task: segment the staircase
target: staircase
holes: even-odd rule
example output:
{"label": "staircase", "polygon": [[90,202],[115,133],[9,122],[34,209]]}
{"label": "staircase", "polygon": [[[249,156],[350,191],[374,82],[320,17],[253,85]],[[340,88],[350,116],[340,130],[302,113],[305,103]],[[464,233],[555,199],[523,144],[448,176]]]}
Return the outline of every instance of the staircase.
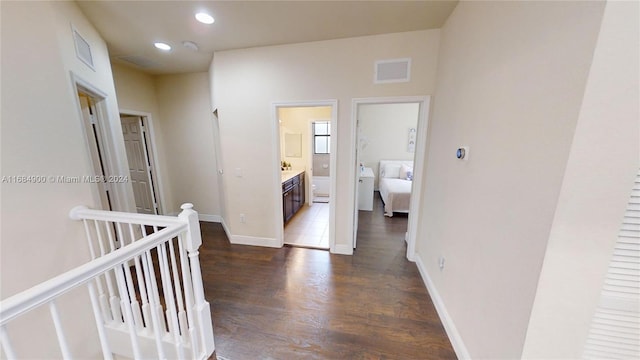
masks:
{"label": "staircase", "polygon": [[192,208],[192,204],[184,204],[180,215],[173,217],[94,210],[78,206],[70,211],[71,219],[82,222],[92,260],[80,266],[0,302],[0,342],[6,359],[16,359],[24,357],[13,350],[9,323],[40,307],[47,307],[54,327],[60,352],[65,360],[73,358],[56,300],[75,289],[84,287],[88,292],[102,355],[106,359],[120,358],[147,359],[208,359],[215,350],[209,302],[205,301],[198,253],[198,249],[202,243],[197,213]]}

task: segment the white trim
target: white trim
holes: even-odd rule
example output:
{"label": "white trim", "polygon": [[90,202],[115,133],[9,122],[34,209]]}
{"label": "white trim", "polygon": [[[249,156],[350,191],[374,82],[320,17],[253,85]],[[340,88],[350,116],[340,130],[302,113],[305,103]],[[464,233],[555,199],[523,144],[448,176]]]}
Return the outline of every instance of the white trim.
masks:
{"label": "white trim", "polygon": [[217,223],[221,223],[222,221],[220,216],[218,215],[203,214],[199,213],[198,215],[199,221]]}
{"label": "white trim", "polygon": [[[337,115],[338,101],[334,99],[327,100],[307,101],[279,102],[272,102],[272,140],[273,138],[272,150],[273,168],[276,169],[273,173],[274,205],[274,219],[276,226],[276,236],[275,241],[281,245],[277,246],[281,248],[284,244],[284,238],[283,219],[282,188],[281,175],[279,170],[280,166],[280,136],[278,116],[278,108],[287,107],[307,107],[330,106],[332,110],[331,115],[331,143],[330,166],[331,182],[330,195],[329,244],[331,253],[336,253],[335,234],[336,234],[335,223],[336,213],[335,206],[336,200],[335,196],[337,187],[336,175],[337,149],[338,140],[337,136],[338,120]],[[258,244],[258,246],[264,246],[264,244]]]}
{"label": "white trim", "polygon": [[349,244],[337,244],[334,249],[330,252],[337,254],[346,255],[353,255],[353,247]]}
{"label": "white trim", "polygon": [[255,237],[251,236],[237,235],[232,235],[229,239],[231,244],[245,245],[265,247],[280,248],[282,247],[281,240],[274,238]]}
{"label": "white trim", "polygon": [[[228,239],[231,244],[255,246],[277,248],[281,248],[284,244],[281,243],[281,240],[274,238],[257,237],[241,235],[234,235],[232,234],[223,217],[218,216],[219,221],[213,221],[215,215],[204,215],[206,216],[210,216],[211,222],[219,222],[222,226]],[[201,221],[207,221],[206,219]]]}
{"label": "white trim", "polygon": [[[106,175],[118,175],[129,174],[129,171],[124,150],[120,151],[116,151],[116,145],[114,139],[115,125],[122,136],[119,113],[117,119],[110,112],[108,104],[109,99],[107,93],[102,90],[72,71],[70,71],[70,76],[74,100],[75,101],[80,121],[82,121],[82,112],[78,96],[78,91],[83,92],[95,99],[99,99],[95,105],[98,120],[97,127],[103,142],[102,147]],[[110,197],[112,210],[135,212],[135,206],[132,187],[130,183],[115,183],[110,186],[111,193],[114,195]],[[101,203],[97,187],[93,187],[94,196],[98,196],[96,204]],[[88,152],[88,157],[89,168],[95,170],[95,166]],[[83,126],[85,137],[88,136]]]}
{"label": "white trim", "polygon": [[159,211],[163,214],[167,213],[166,205],[164,201],[165,197],[163,181],[160,175],[160,165],[157,154],[158,154],[156,143],[156,139],[157,139],[154,128],[154,122],[151,113],[121,108],[119,110],[119,114],[138,116],[142,117],[151,139],[150,144],[151,149],[152,175],[154,178],[156,201],[159,206]]}
{"label": "white trim", "polygon": [[453,320],[449,314],[442,299],[433,283],[419,254],[415,254],[415,262],[425,285],[441,321],[458,359],[472,359],[466,347],[460,334],[457,329]]}
{"label": "white trim", "polygon": [[226,235],[229,240],[232,238],[232,235],[229,228],[228,227],[224,219],[224,217],[221,217],[221,221],[220,222]]}
{"label": "white trim", "polygon": [[349,174],[349,199],[350,199],[348,212],[354,215],[353,221],[348,225],[350,230],[346,233],[352,234],[352,243],[355,247],[357,235],[356,218],[358,216],[356,199],[358,179],[356,172],[357,166],[356,161],[357,123],[358,107],[362,104],[388,104],[411,103],[420,103],[417,130],[416,151],[414,157],[414,179],[412,188],[410,209],[408,219],[407,240],[407,259],[411,261],[415,261],[416,252],[415,246],[419,215],[422,190],[424,183],[422,175],[426,160],[426,146],[428,126],[428,119],[430,103],[430,96],[402,96],[400,97],[355,98],[352,101],[351,135],[350,142],[350,162],[352,165]]}
{"label": "white trim", "polygon": [[[275,187],[273,208],[274,216],[274,222],[276,231],[275,238],[279,244],[278,248],[284,246],[284,222],[282,196],[282,184],[281,167],[277,164],[281,164],[280,137],[280,123],[278,117],[278,106],[276,103],[272,103],[272,137],[273,141],[272,158],[274,172],[272,173],[274,186]],[[232,237],[228,236],[231,242]]]}
{"label": "white trim", "polygon": [[422,191],[424,184],[423,174],[426,163],[426,148],[427,136],[429,125],[430,101],[430,96],[427,96],[420,102],[417,129],[416,147],[414,155],[414,173],[413,177],[414,181],[412,188],[410,207],[408,218],[407,241],[407,258],[411,261],[415,261],[415,257],[417,253],[415,246],[419,223],[418,222],[421,207]]}
{"label": "white trim", "polygon": [[[219,215],[215,215],[198,213],[198,220],[204,222],[221,223],[226,233],[228,238],[231,238],[231,234],[229,232],[225,222],[223,218]],[[165,216],[172,216],[170,217],[178,216],[180,212],[171,212]]]}

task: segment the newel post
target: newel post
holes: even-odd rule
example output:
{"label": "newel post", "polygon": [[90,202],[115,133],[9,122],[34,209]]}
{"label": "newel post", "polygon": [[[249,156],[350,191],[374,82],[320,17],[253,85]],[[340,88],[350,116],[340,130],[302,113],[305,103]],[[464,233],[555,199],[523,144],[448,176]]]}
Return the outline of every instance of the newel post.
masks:
{"label": "newel post", "polygon": [[215,349],[211,316],[209,303],[205,299],[204,294],[202,276],[199,260],[199,254],[198,249],[202,243],[198,214],[193,208],[193,203],[186,203],[181,206],[182,211],[177,217],[188,224],[187,232],[184,238],[185,242],[184,244],[189,258],[193,290],[194,294],[194,306],[193,311],[197,319],[201,341],[201,345],[208,357],[212,354]]}

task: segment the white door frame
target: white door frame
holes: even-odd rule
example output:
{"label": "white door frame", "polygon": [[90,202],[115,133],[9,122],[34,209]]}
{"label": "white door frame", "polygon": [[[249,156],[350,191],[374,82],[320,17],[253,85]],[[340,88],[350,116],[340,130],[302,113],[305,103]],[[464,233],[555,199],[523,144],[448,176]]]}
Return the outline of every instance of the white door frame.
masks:
{"label": "white door frame", "polygon": [[160,166],[158,160],[156,142],[156,138],[153,124],[154,124],[151,113],[127,109],[120,109],[120,115],[131,116],[138,116],[142,118],[143,124],[146,129],[148,134],[147,142],[147,154],[152,164],[151,172],[153,177],[152,185],[155,197],[155,201],[157,202],[159,214],[167,214],[167,211],[164,205],[164,195],[162,192],[163,187],[161,177],[159,176],[160,170]]}
{"label": "white door frame", "polygon": [[353,207],[353,220],[350,224],[350,229],[349,233],[353,235],[352,242],[355,245],[357,234],[357,228],[356,223],[358,214],[357,197],[357,186],[358,182],[356,158],[357,134],[357,125],[358,107],[362,104],[388,104],[411,103],[420,103],[418,117],[416,147],[414,158],[414,174],[408,219],[408,226],[406,238],[407,244],[407,259],[411,261],[415,261],[415,246],[419,215],[423,186],[423,171],[426,160],[426,145],[428,126],[428,120],[431,96],[404,96],[399,97],[356,98],[352,100],[351,136],[350,141],[351,160],[352,168],[349,174],[349,183],[353,185],[349,187],[351,203]]}
{"label": "white door frame", "polygon": [[[112,151],[110,147],[109,134],[107,123],[109,118],[105,103],[107,98],[107,94],[89,82],[84,80],[71,72],[72,87],[77,108],[82,124],[82,130],[85,136],[84,140],[87,151],[89,166],[93,171],[93,175],[102,174],[106,176],[112,175]],[[105,210],[117,210],[122,208],[119,199],[116,189],[108,183],[96,183],[92,187],[92,192],[95,204]],[[89,130],[85,124],[84,116],[78,93],[83,93],[94,101],[95,117],[95,130]],[[97,148],[92,147],[89,137],[96,137]],[[106,192],[108,203],[105,202],[102,192]],[[93,160],[97,156],[99,163]],[[100,165],[103,169],[97,169]]]}
{"label": "white door frame", "polygon": [[338,101],[333,99],[328,100],[308,101],[280,102],[272,102],[272,139],[274,139],[272,146],[273,166],[274,171],[272,180],[274,192],[274,219],[276,226],[276,240],[281,248],[284,244],[284,226],[282,196],[282,186],[280,166],[281,157],[280,144],[280,129],[278,115],[278,108],[305,107],[316,107],[329,106],[332,108],[331,115],[331,125],[330,174],[331,180],[330,193],[329,239],[330,253],[335,253],[335,219],[336,169],[337,135],[337,113]]}
{"label": "white door frame", "polygon": [[[71,86],[79,117],[82,122],[82,111],[77,92],[83,92],[96,100],[97,127],[100,133],[102,145],[101,152],[104,156],[104,166],[108,176],[125,176],[129,174],[128,166],[123,143],[114,140],[122,138],[122,130],[114,99],[109,97],[107,93],[74,72],[70,71]],[[106,184],[110,191],[113,210],[129,212],[135,212],[135,205],[132,187],[129,182],[115,182]],[[92,186],[96,204],[100,204],[98,191],[98,186]],[[89,153],[87,159],[90,170],[95,167]],[[82,126],[86,136],[86,128]],[[87,145],[87,151],[91,151]]]}

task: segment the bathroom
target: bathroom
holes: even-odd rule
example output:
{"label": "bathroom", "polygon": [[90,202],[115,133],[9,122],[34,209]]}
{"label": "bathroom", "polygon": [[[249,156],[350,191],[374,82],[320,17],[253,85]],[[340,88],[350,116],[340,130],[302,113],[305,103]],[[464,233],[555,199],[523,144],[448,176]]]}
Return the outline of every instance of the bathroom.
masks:
{"label": "bathroom", "polygon": [[329,249],[329,202],[331,177],[330,170],[330,156],[329,152],[331,141],[330,135],[332,110],[331,106],[319,106],[317,107],[284,107],[278,108],[278,117],[280,128],[280,143],[281,165],[288,165],[283,172],[283,182],[287,175],[304,171],[304,205],[284,224],[284,243],[295,246],[325,249]]}

